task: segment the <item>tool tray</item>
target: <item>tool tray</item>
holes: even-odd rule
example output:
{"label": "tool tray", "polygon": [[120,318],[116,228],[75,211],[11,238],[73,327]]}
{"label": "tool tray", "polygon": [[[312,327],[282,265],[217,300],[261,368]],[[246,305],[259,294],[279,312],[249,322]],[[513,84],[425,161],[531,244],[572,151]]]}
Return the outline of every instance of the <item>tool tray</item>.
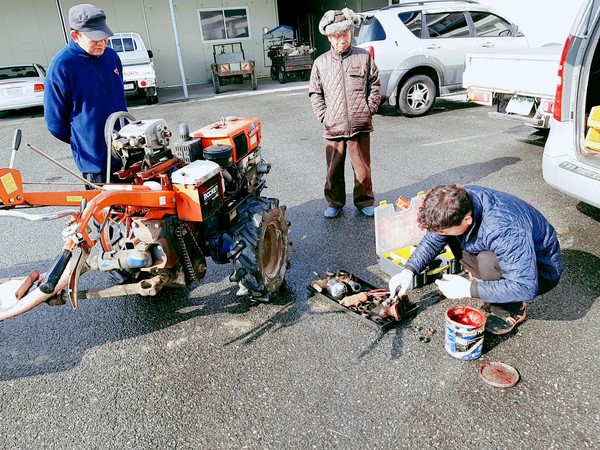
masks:
{"label": "tool tray", "polygon": [[[341,304],[336,300],[325,290],[320,292],[316,289],[309,285],[307,288],[311,296],[317,296],[332,304],[349,315],[374,328],[381,332],[383,332],[401,323],[407,318],[415,316],[419,308],[417,304],[401,314],[401,320],[397,321],[391,317],[381,318],[374,310],[380,305],[370,296],[368,301],[362,303],[357,307],[347,307]],[[377,288],[352,274],[352,279],[360,285],[360,292],[368,292]],[[386,297],[378,299],[383,301]]]}
{"label": "tool tray", "polygon": [[[380,259],[380,268],[390,276],[400,273],[425,233],[425,231],[419,228],[417,218],[419,209],[424,199],[424,193],[420,193],[412,198],[407,208],[399,211],[393,204],[382,201],[374,210],[374,217],[376,244],[376,252]],[[444,273],[456,274],[463,270],[460,263],[447,245],[438,256],[420,273],[415,275],[411,288],[418,288],[430,283]]]}

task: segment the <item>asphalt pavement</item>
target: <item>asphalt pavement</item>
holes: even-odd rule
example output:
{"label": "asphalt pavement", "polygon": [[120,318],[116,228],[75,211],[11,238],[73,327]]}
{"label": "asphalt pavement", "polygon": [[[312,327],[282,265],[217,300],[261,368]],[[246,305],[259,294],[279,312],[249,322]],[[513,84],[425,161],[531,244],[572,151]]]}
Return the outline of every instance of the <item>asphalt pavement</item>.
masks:
{"label": "asphalt pavement", "polygon": [[[162,290],[156,298],[122,297],[80,302],[79,308],[43,306],[0,325],[0,448],[9,449],[450,449],[571,449],[600,448],[600,357],[597,350],[600,319],[600,212],[549,187],[542,178],[541,163],[545,134],[521,125],[487,118],[488,109],[459,101],[438,100],[431,115],[408,119],[385,105],[375,117],[371,151],[376,202],[412,196],[440,183],[478,184],[514,193],[538,207],[558,229],[567,270],[559,286],[530,305],[527,321],[508,337],[485,338],[483,356],[476,361],[460,361],[444,350],[444,316],[449,307],[462,304],[480,307],[477,299],[447,300],[436,297],[433,284],[411,291],[410,297],[421,305],[416,315],[383,334],[307,291],[314,272],[345,269],[377,287],[385,287],[390,276],[381,270],[375,248],[374,221],[359,214],[351,202],[352,171],[347,164],[347,205],[338,219],[324,219],[323,189],[325,170],[322,130],[312,114],[304,82],[279,83],[260,79],[257,92],[244,85],[232,85],[215,97],[210,86],[200,86],[187,101],[181,92],[159,92],[159,105],[130,104],[136,118],[164,118],[173,131],[183,121],[193,130],[230,115],[260,117],[263,127],[262,156],[273,165],[264,195],[280,198],[291,226],[291,264],[283,291],[269,304],[254,304],[235,295],[236,288],[228,279],[232,266],[209,263],[205,280],[185,290]],[[47,268],[62,246],[62,221],[31,223],[0,217],[0,278],[25,274],[33,268]],[[13,129],[23,129],[23,141],[35,144],[72,168],[70,148],[48,135],[40,111],[11,114],[0,118],[0,154],[7,165]],[[25,181],[74,181],[64,172],[24,147],[16,157]],[[487,385],[478,377],[481,364],[499,360],[519,370],[520,383],[504,390]],[[87,273],[82,279],[82,288],[107,281]],[[421,338],[431,329],[430,342]]]}

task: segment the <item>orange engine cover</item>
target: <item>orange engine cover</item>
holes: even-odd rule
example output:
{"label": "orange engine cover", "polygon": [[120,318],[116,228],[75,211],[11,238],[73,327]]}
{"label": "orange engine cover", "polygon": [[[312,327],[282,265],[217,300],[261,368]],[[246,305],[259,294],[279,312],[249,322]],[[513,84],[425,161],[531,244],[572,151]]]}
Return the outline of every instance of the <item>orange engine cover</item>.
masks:
{"label": "orange engine cover", "polygon": [[260,145],[262,129],[262,124],[260,119],[252,117],[242,118],[233,117],[231,118],[225,118],[221,121],[209,125],[190,133],[191,138],[201,138],[202,147],[205,148],[214,145],[228,145],[232,147],[233,151],[233,162],[236,163],[258,147]]}

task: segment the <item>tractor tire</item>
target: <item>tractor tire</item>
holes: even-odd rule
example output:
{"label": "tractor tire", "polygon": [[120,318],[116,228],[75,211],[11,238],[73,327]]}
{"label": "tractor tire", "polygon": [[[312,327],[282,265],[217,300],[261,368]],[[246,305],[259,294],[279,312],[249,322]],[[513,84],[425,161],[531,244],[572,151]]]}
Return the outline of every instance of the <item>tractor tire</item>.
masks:
{"label": "tractor tire", "polygon": [[409,117],[415,117],[424,115],[432,109],[436,96],[436,87],[432,79],[426,75],[421,74],[410,77],[401,87],[398,96],[398,108],[400,112]]}
{"label": "tractor tire", "polygon": [[279,290],[285,280],[285,276],[289,265],[289,225],[285,216],[285,207],[280,207],[277,198],[251,197],[238,208],[238,216],[233,224],[232,229],[234,244],[238,249],[233,258],[234,271],[230,280],[237,281],[247,289],[251,297],[262,297],[268,300],[271,294]]}
{"label": "tractor tire", "polygon": [[213,72],[212,74],[212,78],[213,88],[215,94],[219,94],[220,92],[220,81],[218,76]]}
{"label": "tractor tire", "polygon": [[309,70],[305,70],[301,72],[300,77],[302,81],[306,81],[309,79],[310,79],[311,72],[310,68]]}

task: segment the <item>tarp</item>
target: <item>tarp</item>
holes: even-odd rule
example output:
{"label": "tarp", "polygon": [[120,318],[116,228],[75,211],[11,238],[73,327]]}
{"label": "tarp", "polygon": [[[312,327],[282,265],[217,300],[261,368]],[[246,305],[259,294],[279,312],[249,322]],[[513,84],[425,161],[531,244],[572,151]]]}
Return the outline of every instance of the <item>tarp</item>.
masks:
{"label": "tarp", "polygon": [[294,30],[291,26],[281,25],[268,31],[267,33],[263,34],[263,41],[275,40],[279,41],[288,40],[294,40]]}

